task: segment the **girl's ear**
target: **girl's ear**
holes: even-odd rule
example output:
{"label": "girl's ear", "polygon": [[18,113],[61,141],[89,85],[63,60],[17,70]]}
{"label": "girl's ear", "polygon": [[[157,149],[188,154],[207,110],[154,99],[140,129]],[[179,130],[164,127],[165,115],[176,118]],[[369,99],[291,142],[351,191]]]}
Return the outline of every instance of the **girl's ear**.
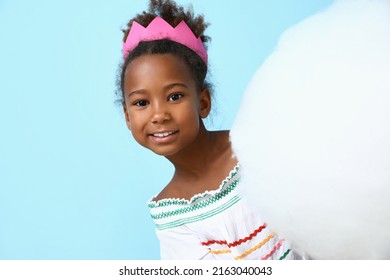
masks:
{"label": "girl's ear", "polygon": [[126,104],[127,103],[123,102],[122,103],[123,108],[126,121],[127,126],[130,131],[131,131],[131,124],[129,116],[127,109]]}
{"label": "girl's ear", "polygon": [[209,115],[211,108],[211,95],[209,90],[207,89],[205,89],[201,92],[200,97],[199,110],[199,114],[201,118],[205,118]]}

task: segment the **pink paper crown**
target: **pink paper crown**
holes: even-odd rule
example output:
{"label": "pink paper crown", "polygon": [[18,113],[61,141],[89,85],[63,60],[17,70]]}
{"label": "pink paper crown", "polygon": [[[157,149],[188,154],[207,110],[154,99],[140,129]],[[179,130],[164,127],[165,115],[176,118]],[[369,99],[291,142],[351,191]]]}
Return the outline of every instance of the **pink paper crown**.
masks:
{"label": "pink paper crown", "polygon": [[201,38],[197,38],[192,31],[184,21],[182,21],[174,28],[161,17],[155,17],[146,28],[134,21],[132,24],[131,28],[126,40],[123,44],[122,52],[125,60],[129,53],[142,41],[151,41],[155,40],[168,39],[176,42],[186,46],[191,49],[201,57],[206,64],[208,59],[207,52]]}

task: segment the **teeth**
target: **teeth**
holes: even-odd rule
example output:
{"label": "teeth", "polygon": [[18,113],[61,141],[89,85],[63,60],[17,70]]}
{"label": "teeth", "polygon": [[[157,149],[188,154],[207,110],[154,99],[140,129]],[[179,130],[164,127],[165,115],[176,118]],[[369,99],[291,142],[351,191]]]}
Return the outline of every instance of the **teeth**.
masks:
{"label": "teeth", "polygon": [[166,132],[164,133],[159,133],[153,134],[153,136],[158,137],[166,137],[174,133],[172,132]]}

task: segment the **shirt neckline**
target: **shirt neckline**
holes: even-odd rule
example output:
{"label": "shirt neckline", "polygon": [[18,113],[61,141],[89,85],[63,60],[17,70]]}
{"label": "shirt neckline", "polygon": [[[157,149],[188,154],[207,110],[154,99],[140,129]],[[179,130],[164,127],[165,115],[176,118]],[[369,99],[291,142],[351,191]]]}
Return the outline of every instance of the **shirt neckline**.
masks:
{"label": "shirt neckline", "polygon": [[189,199],[181,198],[166,198],[156,201],[154,201],[155,196],[148,200],[147,204],[149,208],[154,208],[171,205],[187,205],[192,204],[202,198],[209,196],[215,195],[215,194],[220,192],[225,185],[238,173],[240,165],[241,164],[237,163],[234,168],[230,171],[228,176],[222,181],[217,189],[213,190],[208,190],[204,192],[197,194],[193,196]]}

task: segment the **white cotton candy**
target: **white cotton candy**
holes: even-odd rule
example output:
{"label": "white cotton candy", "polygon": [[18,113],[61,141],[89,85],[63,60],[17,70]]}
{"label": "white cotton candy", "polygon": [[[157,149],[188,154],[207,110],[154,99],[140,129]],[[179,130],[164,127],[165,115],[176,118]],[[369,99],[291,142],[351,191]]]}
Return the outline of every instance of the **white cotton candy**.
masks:
{"label": "white cotton candy", "polygon": [[233,147],[242,167],[242,180],[264,219],[272,229],[292,243],[294,248],[316,259],[390,259],[390,0],[339,0],[326,10],[307,19],[286,31],[282,36],[277,48],[255,74],[245,93],[242,104],[231,131],[231,138]]}

